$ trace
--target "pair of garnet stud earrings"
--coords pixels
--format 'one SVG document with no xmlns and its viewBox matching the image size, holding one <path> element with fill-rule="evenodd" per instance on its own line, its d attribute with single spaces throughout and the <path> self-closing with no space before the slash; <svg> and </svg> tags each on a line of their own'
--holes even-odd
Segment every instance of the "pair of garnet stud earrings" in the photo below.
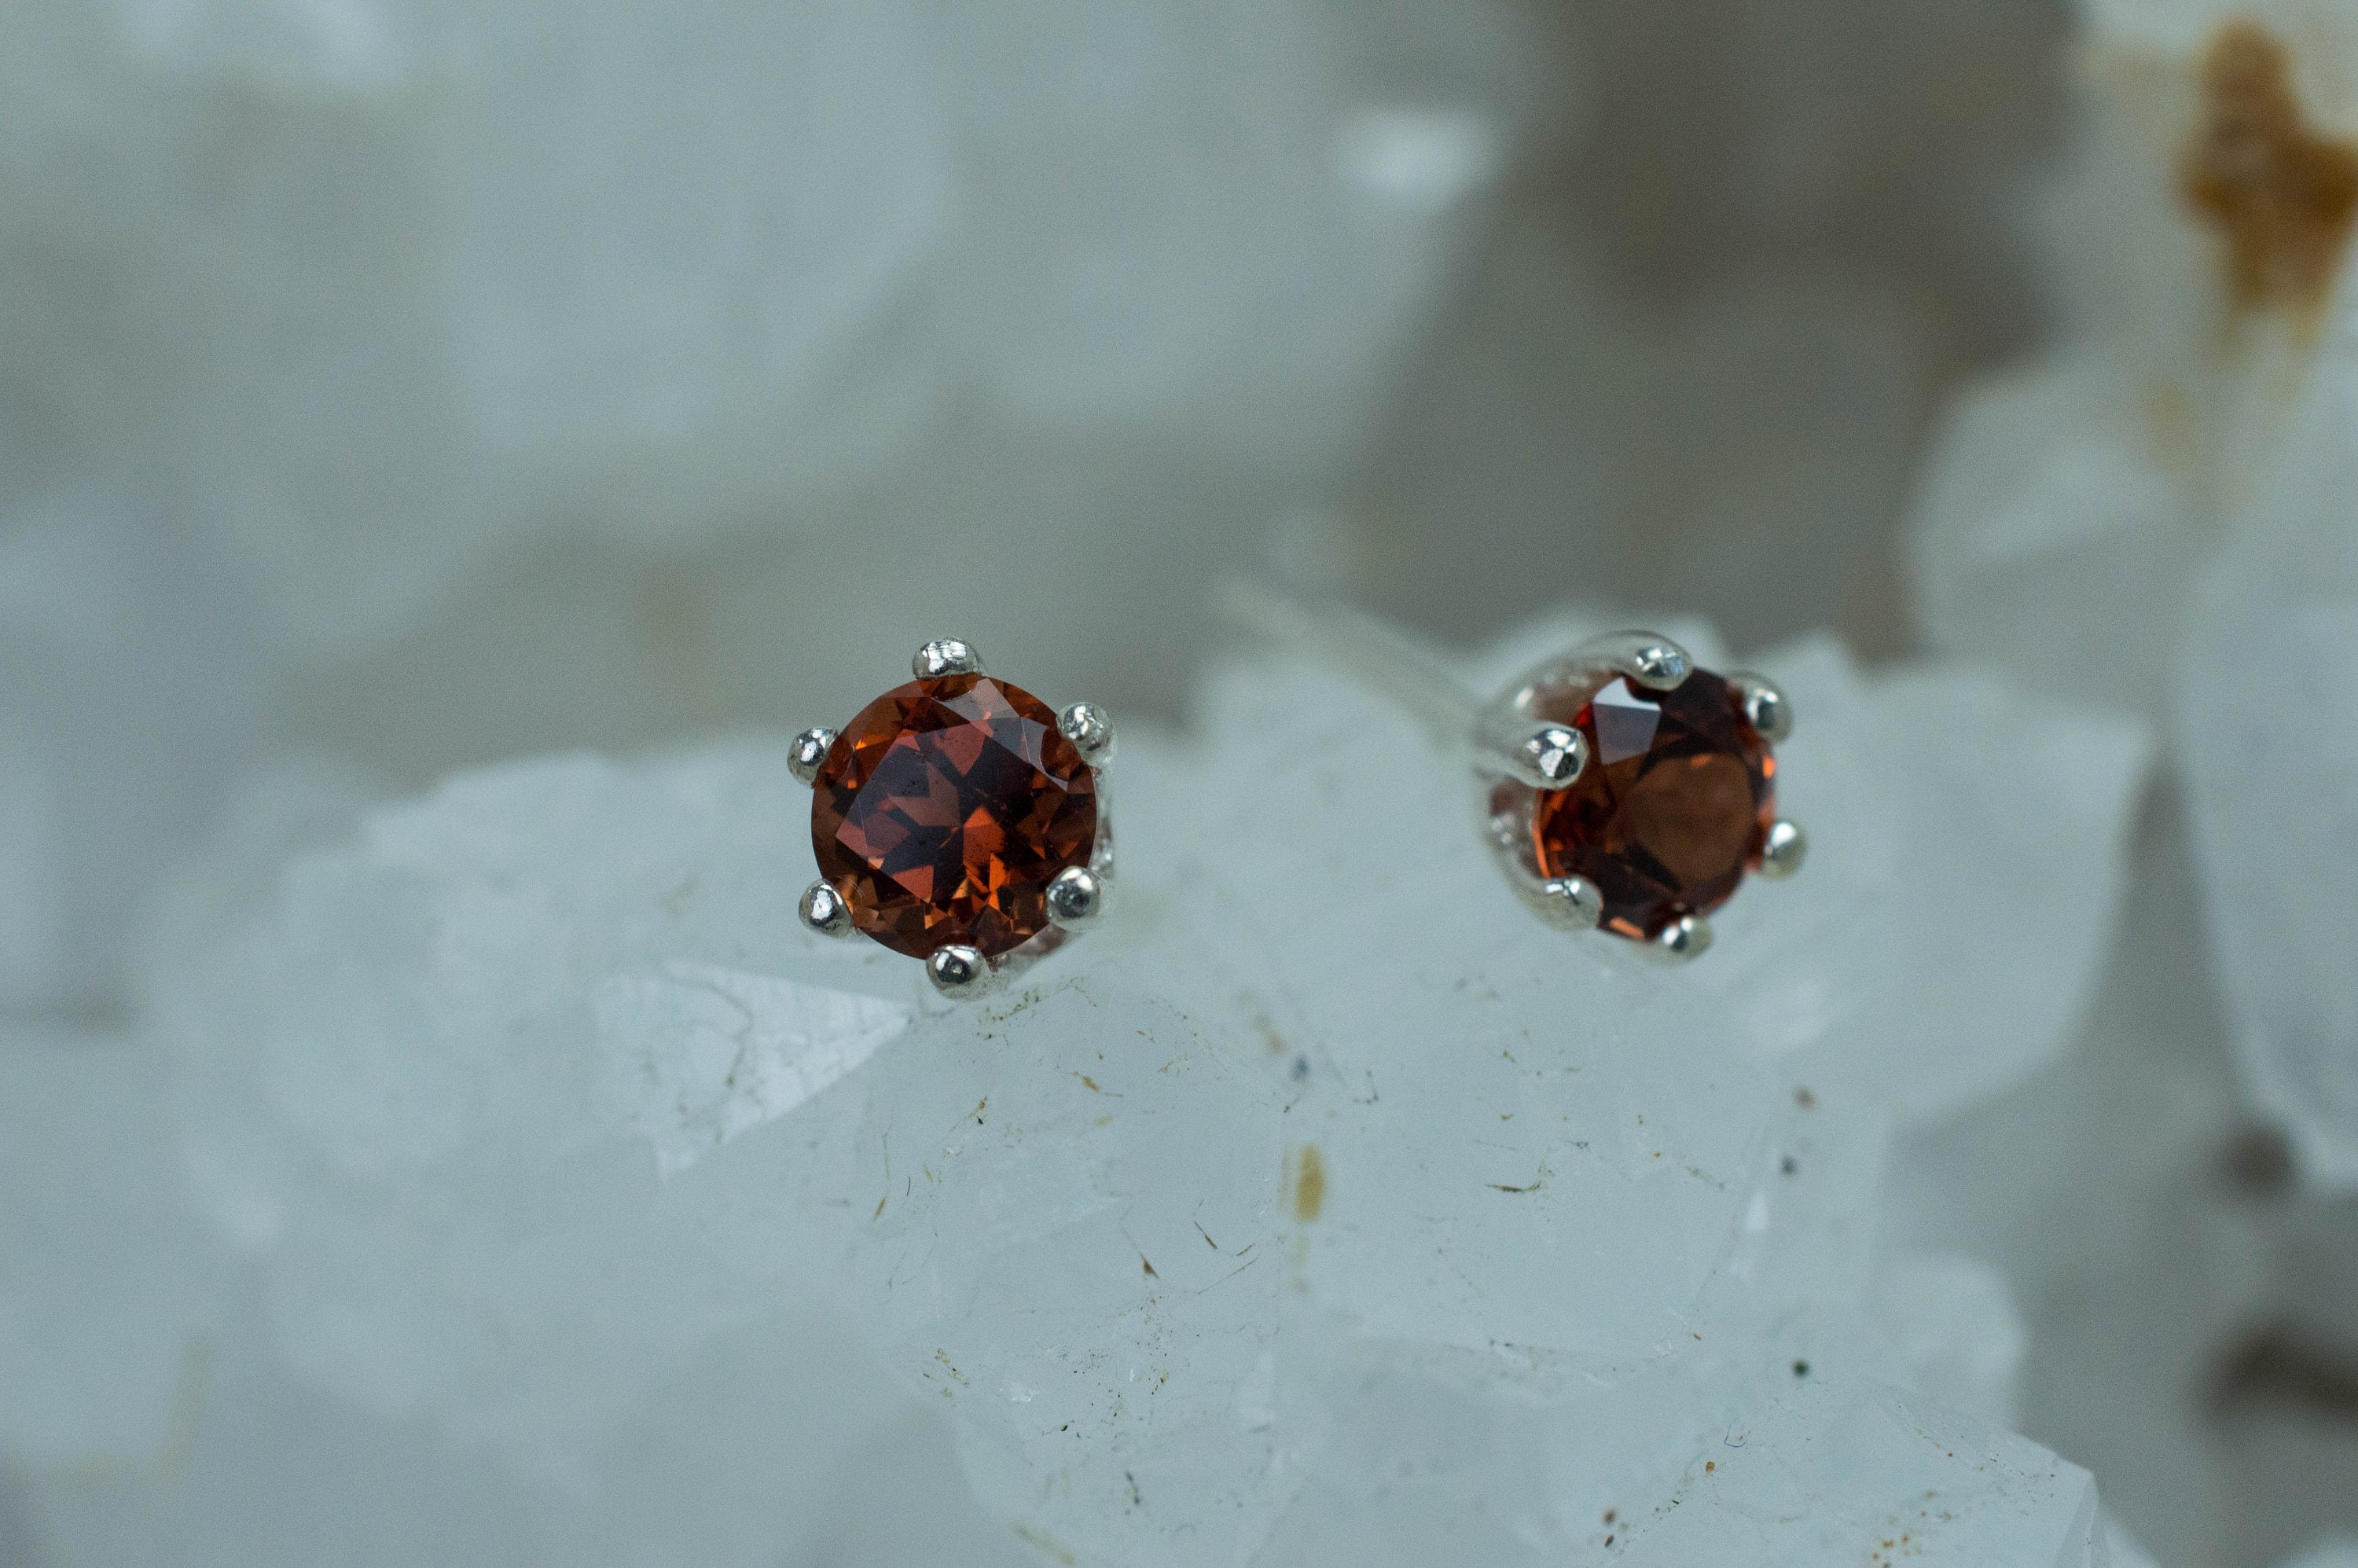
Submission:
<svg viewBox="0 0 2358 1568">
<path fill-rule="evenodd" d="M 1634 631 L 1593 639 L 1540 665 L 1485 705 L 1397 633 L 1346 609 L 1238 590 L 1227 608 L 1268 634 L 1325 655 L 1410 708 L 1470 761 L 1480 784 L 1485 837 L 1509 884 L 1542 917 L 1566 929 L 1606 933 L 1664 961 L 1692 960 L 1711 945 L 1708 917 L 1752 871 L 1780 878 L 1801 867 L 1807 843 L 1800 827 L 1776 816 L 1774 745 L 1790 731 L 1790 707 L 1775 685 L 1754 674 L 1713 674 L 1666 636 Z M 965 642 L 927 642 L 914 660 L 914 680 L 872 700 L 841 730 L 816 727 L 796 737 L 788 761 L 795 777 L 813 786 L 812 839 L 820 874 L 800 902 L 805 925 L 832 937 L 858 933 L 925 962 L 933 985 L 951 999 L 979 995 L 1099 918 L 1114 879 L 1113 835 L 1104 772 L 1115 751 L 1109 717 L 1088 702 L 1053 710 L 1028 691 L 990 676 Z"/>
</svg>

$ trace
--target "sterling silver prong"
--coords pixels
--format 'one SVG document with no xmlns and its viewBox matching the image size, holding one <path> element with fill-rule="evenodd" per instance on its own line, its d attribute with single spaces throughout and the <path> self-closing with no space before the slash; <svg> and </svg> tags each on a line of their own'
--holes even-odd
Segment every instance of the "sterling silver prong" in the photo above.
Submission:
<svg viewBox="0 0 2358 1568">
<path fill-rule="evenodd" d="M 1595 637 L 1574 650 L 1574 659 L 1610 666 L 1639 685 L 1652 690 L 1668 691 L 1681 686 L 1696 666 L 1690 654 L 1678 643 L 1658 633 L 1643 631 L 1628 631 Z"/>
<path fill-rule="evenodd" d="M 968 1000 L 980 995 L 989 988 L 992 975 L 988 961 L 978 948 L 965 945 L 948 945 L 936 949 L 925 959 L 928 977 L 939 993 L 951 1000 Z"/>
<path fill-rule="evenodd" d="M 1764 840 L 1758 870 L 1761 875 L 1771 878 L 1787 878 L 1801 868 L 1806 857 L 1808 846 L 1807 837 L 1798 824 L 1787 819 L 1780 819 L 1772 824 Z"/>
<path fill-rule="evenodd" d="M 1538 789 L 1563 790 L 1574 782 L 1585 769 L 1588 760 L 1588 747 L 1585 737 L 1576 730 L 1565 725 L 1547 724 L 1535 729 L 1516 750 L 1511 761 L 1514 776 Z"/>
<path fill-rule="evenodd" d="M 1551 920 L 1568 928 L 1585 931 L 1595 929 L 1602 918 L 1602 892 L 1585 877 L 1574 876 L 1542 882 L 1535 892 Z"/>
<path fill-rule="evenodd" d="M 1593 931 L 1602 920 L 1602 892 L 1588 879 L 1575 875 L 1558 879 L 1542 875 L 1520 849 L 1526 827 L 1509 816 L 1490 819 L 1489 835 L 1496 862 L 1528 905 L 1552 925 L 1572 931 Z"/>
<path fill-rule="evenodd" d="M 835 730 L 821 726 L 815 726 L 800 733 L 790 745 L 788 762 L 790 772 L 795 779 L 806 784 L 813 784 L 827 752 L 837 739 L 838 733 Z"/>
<path fill-rule="evenodd" d="M 1650 944 L 1647 950 L 1654 956 L 1668 962 L 1683 963 L 1698 957 L 1710 947 L 1714 936 L 1709 922 L 1700 915 L 1683 915 L 1666 926 Z"/>
<path fill-rule="evenodd" d="M 1739 671 L 1727 676 L 1728 682 L 1739 694 L 1745 717 L 1756 731 L 1774 744 L 1789 737 L 1793 722 L 1790 704 L 1779 687 L 1761 675 Z"/>
<path fill-rule="evenodd" d="M 1101 768 L 1112 760 L 1116 750 L 1116 736 L 1110 719 L 1102 708 L 1087 702 L 1076 702 L 1063 708 L 1058 719 L 1058 730 L 1072 743 L 1093 770 Z"/>
<path fill-rule="evenodd" d="M 1101 787 L 1099 793 L 1099 812 L 1098 830 L 1088 864 L 1089 870 L 1098 877 L 1103 883 L 1110 884 L 1115 875 L 1116 862 L 1116 849 L 1109 792 Z"/>
<path fill-rule="evenodd" d="M 1078 866 L 1066 868 L 1049 882 L 1045 896 L 1048 917 L 1055 925 L 1068 932 L 1084 929 L 1095 923 L 1103 911 L 1106 889 L 1104 881 L 1092 871 Z"/>
<path fill-rule="evenodd" d="M 802 896 L 799 905 L 799 916 L 808 928 L 823 935 L 839 938 L 849 935 L 854 928 L 850 912 L 836 889 L 824 880 L 810 884 Z"/>
<path fill-rule="evenodd" d="M 921 679 L 957 675 L 981 675 L 985 669 L 979 656 L 968 643 L 955 638 L 931 640 L 917 651 L 912 665 L 914 675 Z"/>
</svg>

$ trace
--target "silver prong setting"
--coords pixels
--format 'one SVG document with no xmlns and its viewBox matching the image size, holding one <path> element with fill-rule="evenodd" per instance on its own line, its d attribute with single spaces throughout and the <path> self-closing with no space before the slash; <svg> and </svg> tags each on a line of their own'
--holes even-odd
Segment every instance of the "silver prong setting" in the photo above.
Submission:
<svg viewBox="0 0 2358 1568">
<path fill-rule="evenodd" d="M 1699 915 L 1682 915 L 1672 921 L 1647 945 L 1647 951 L 1663 961 L 1675 964 L 1690 963 L 1708 950 L 1713 941 L 1713 930 L 1707 919 Z"/>
<path fill-rule="evenodd" d="M 1574 876 L 1544 881 L 1536 890 L 1541 904 L 1553 923 L 1570 930 L 1594 931 L 1602 921 L 1603 895 L 1597 886 L 1584 877 Z"/>
<path fill-rule="evenodd" d="M 1089 870 L 1102 880 L 1109 882 L 1115 874 L 1116 860 L 1116 848 L 1110 806 L 1106 792 L 1100 791 L 1098 829 L 1088 863 Z"/>
<path fill-rule="evenodd" d="M 930 641 L 918 650 L 912 662 L 913 672 L 918 679 L 960 675 L 982 675 L 985 668 L 972 646 L 960 639 L 944 638 Z"/>
<path fill-rule="evenodd" d="M 1472 736 L 1473 761 L 1478 773 L 1511 778 L 1539 791 L 1558 791 L 1571 786 L 1585 769 L 1590 756 L 1587 740 L 1576 727 L 1552 719 L 1536 720 L 1519 707 L 1495 707 L 1479 720 Z"/>
<path fill-rule="evenodd" d="M 970 946 L 953 944 L 936 949 L 925 960 L 927 976 L 940 995 L 953 1000 L 970 1000 L 983 994 L 990 987 L 991 973 L 988 960 L 979 949 Z"/>
<path fill-rule="evenodd" d="M 1771 825 L 1763 842 L 1758 868 L 1760 875 L 1774 879 L 1789 877 L 1801 869 L 1805 860 L 1808 849 L 1807 836 L 1799 825 L 1788 819 L 1779 819 Z"/>
<path fill-rule="evenodd" d="M 1784 741 L 1791 731 L 1793 719 L 1790 703 L 1779 687 L 1762 676 L 1746 671 L 1728 676 L 1729 685 L 1737 691 L 1745 719 L 1762 738 L 1773 743 Z"/>
<path fill-rule="evenodd" d="M 1545 724 L 1531 731 L 1517 749 L 1513 760 L 1512 775 L 1537 789 L 1554 791 L 1569 787 L 1585 769 L 1590 753 L 1586 740 L 1578 730 L 1565 725 Z"/>
<path fill-rule="evenodd" d="M 1552 879 L 1539 871 L 1520 849 L 1529 831 L 1527 816 L 1519 821 L 1518 814 L 1495 816 L 1488 821 L 1488 836 L 1497 863 L 1528 905 L 1552 925 L 1572 932 L 1594 931 L 1600 924 L 1603 913 L 1602 891 L 1588 879 L 1576 875 Z"/>
<path fill-rule="evenodd" d="M 1643 687 L 1658 691 L 1671 691 L 1682 684 L 1696 667 L 1690 653 L 1672 640 L 1650 631 L 1628 631 L 1596 637 L 1574 651 L 1574 658 L 1611 667 Z"/>
<path fill-rule="evenodd" d="M 835 730 L 821 726 L 816 726 L 800 732 L 790 744 L 788 759 L 789 771 L 797 781 L 806 785 L 814 784 L 827 755 L 838 735 Z"/>
<path fill-rule="evenodd" d="M 804 925 L 817 934 L 835 938 L 849 937 L 854 928 L 850 912 L 836 888 L 825 881 L 812 882 L 799 902 L 799 914 Z"/>
<path fill-rule="evenodd" d="M 1628 674 L 1641 685 L 1655 690 L 1671 690 L 1683 683 L 1693 667 L 1690 657 L 1675 644 L 1663 642 L 1644 646 L 1632 654 Z"/>
<path fill-rule="evenodd" d="M 1077 932 L 1094 925 L 1103 913 L 1107 886 L 1105 881 L 1090 869 L 1076 866 L 1065 869 L 1051 881 L 1045 892 L 1046 911 L 1052 925 L 1069 932 Z"/>
<path fill-rule="evenodd" d="M 1116 749 L 1116 734 L 1110 718 L 1101 708 L 1088 702 L 1076 702 L 1063 708 L 1058 717 L 1058 730 L 1080 753 L 1084 762 L 1094 770 L 1102 768 L 1113 759 Z"/>
</svg>

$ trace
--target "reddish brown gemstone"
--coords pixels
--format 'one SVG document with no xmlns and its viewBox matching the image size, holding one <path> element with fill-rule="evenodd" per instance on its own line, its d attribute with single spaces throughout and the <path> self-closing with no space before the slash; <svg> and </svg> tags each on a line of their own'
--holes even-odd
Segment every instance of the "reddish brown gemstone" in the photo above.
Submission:
<svg viewBox="0 0 2358 1568">
<path fill-rule="evenodd" d="M 981 675 L 957 675 L 917 680 L 874 699 L 838 734 L 815 780 L 813 842 L 821 874 L 843 898 L 856 927 L 894 950 L 922 957 L 946 945 L 965 944 L 991 956 L 1013 947 L 1047 926 L 1045 889 L 1059 871 L 1088 863 L 1098 821 L 1094 774 L 1057 727 L 1055 714 L 1028 692 Z"/>
<path fill-rule="evenodd" d="M 1739 695 L 1722 677 L 1697 669 L 1671 692 L 1653 692 L 1617 676 L 1594 691 L 1557 693 L 1541 718 L 1569 719 L 1589 742 L 1590 762 L 1571 788 L 1540 793 L 1510 781 L 1494 795 L 1494 810 L 1530 812 L 1531 845 L 1540 870 L 1549 877 L 1584 876 L 1603 894 L 1603 927 L 1634 939 L 1651 939 L 1681 915 L 1704 914 L 1725 902 L 1759 859 L 1768 830 L 1775 820 L 1774 761 L 1769 746 L 1744 718 Z"/>
</svg>

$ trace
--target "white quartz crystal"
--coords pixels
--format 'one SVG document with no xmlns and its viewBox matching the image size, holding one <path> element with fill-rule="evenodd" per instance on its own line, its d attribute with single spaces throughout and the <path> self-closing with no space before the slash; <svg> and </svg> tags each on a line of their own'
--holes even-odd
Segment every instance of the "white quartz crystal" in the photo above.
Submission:
<svg viewBox="0 0 2358 1568">
<path fill-rule="evenodd" d="M 211 1346 L 231 1271 L 222 1249 L 188 1200 L 178 1157 L 170 1060 L 130 1039 L 28 1033 L 17 1028 L 0 1037 L 0 1454 L 46 1468 L 127 1477 L 170 1468 L 189 1444 L 206 1394 Z"/>
<path fill-rule="evenodd" d="M 2358 997 L 2342 957 L 2341 891 L 2358 882 L 2349 748 L 2358 645 L 2358 565 L 2347 543 L 2348 424 L 2358 405 L 2344 214 L 2320 204 L 2331 179 L 2301 173 L 2305 159 L 2358 159 L 2358 16 L 2346 7 L 2100 1 L 2086 6 L 2078 137 L 2046 214 L 2046 239 L 2070 330 L 2043 363 L 1977 387 L 1958 404 L 1929 468 L 1909 535 L 1922 628 L 1935 647 L 1998 664 L 2045 690 L 2151 714 L 2169 726 L 2169 757 L 2194 820 L 2214 957 L 2249 1097 L 2289 1131 L 2310 1178 L 2337 1189 L 2358 1184 Z M 2205 201 L 2199 173 L 2212 166 L 2246 203 L 2243 218 Z"/>
<path fill-rule="evenodd" d="M 818 1556 L 848 1564 L 1021 1562 L 1021 1544 L 974 1510 L 941 1422 L 861 1342 L 823 1279 L 773 1278 L 722 1332 L 705 1332 L 680 1356 L 643 1357 L 594 1430 L 578 1424 L 564 1449 L 490 1444 L 443 1418 L 359 1399 L 290 1365 L 285 1319 L 271 1309 L 288 1216 L 322 1218 L 335 1271 L 385 1232 L 331 1200 L 305 1208 L 266 1178 L 304 1179 L 266 1104 L 221 1117 L 220 1082 L 190 1115 L 175 1089 L 188 1058 L 135 1040 L 12 1037 L 0 1044 L 0 1561 L 105 1565 L 482 1564 L 548 1560 L 650 1568 L 684 1562 L 757 1568 Z M 278 863 L 293 849 L 352 837 L 366 787 L 335 770 L 303 767 L 256 776 L 233 822 L 177 875 L 150 924 L 146 984 L 170 1018 L 194 996 L 222 997 L 215 963 L 246 946 L 228 934 L 265 921 Z M 373 1260 L 434 1277 L 423 1294 L 467 1314 L 471 1293 L 433 1212 L 406 1212 L 407 1249 Z M 480 1205 L 475 1238 L 543 1232 L 510 1204 L 525 1195 L 514 1184 L 484 1180 L 420 1188 L 427 1205 Z M 648 1093 L 644 1128 L 616 1130 L 642 1173 L 691 1117 L 665 1123 Z M 384 1316 L 308 1323 L 311 1333 L 362 1355 L 375 1328 L 417 1310 L 412 1295 Z M 576 1281 L 586 1314 L 605 1310 L 604 1281 L 633 1269 L 611 1248 Z M 545 1256 L 521 1271 L 546 1290 L 567 1286 Z M 746 1104 L 779 1086 L 752 1078 Z M 693 1040 L 675 1058 L 693 1068 Z"/>
<path fill-rule="evenodd" d="M 836 1302 L 947 1425 L 980 1511 L 1041 1561 L 1124 1564 L 1434 1561 L 1433 1552 L 1549 1562 L 1614 1537 L 1642 1561 L 1805 1561 L 1885 1530 L 1953 1561 L 2102 1562 L 2085 1476 L 1893 1382 L 2002 1414 L 2010 1350 L 2002 1292 L 1955 1261 L 1871 1270 L 1884 1124 L 1990 1094 L 2036 1066 L 2071 1026 L 2113 915 L 2120 840 L 2147 751 L 2140 731 L 1939 667 L 1864 680 L 1831 643 L 1768 657 L 1802 715 L 1778 783 L 1818 847 L 1801 877 L 1745 888 L 1702 964 L 1671 971 L 1535 922 L 1500 882 L 1474 829 L 1475 782 L 1404 715 L 1328 672 L 1276 658 L 1233 665 L 1205 688 L 1195 743 L 1130 727 L 1114 773 L 1123 819 L 1121 897 L 1109 924 L 983 1003 L 943 1005 L 896 955 L 805 932 L 792 906 L 810 873 L 805 801 L 775 744 L 746 742 L 623 763 L 577 754 L 464 774 L 296 858 L 258 908 L 185 891 L 180 963 L 150 968 L 158 1028 L 187 1076 L 185 1138 L 197 1192 L 254 1267 L 283 1393 L 425 1455 L 478 1451 L 538 1488 L 608 1486 L 623 1443 L 694 1389 L 814 1376 L 786 1302 Z M 666 1428 L 679 1465 L 781 1438 L 720 1422 L 709 1434 Z M 310 835 L 335 792 L 286 788 L 279 843 Z M 617 1507 L 614 1540 L 670 1515 Z M 525 1507 L 498 1528 L 541 1539 Z M 1490 658 L 1503 667 L 1562 620 Z"/>
<path fill-rule="evenodd" d="M 1958 1563 L 2053 1563 L 2060 1568 L 2102 1568 L 2109 1560 L 2088 1475 L 2025 1439 L 1996 1433 L 1942 1409 L 1876 1388 L 1828 1384 L 1786 1392 L 1761 1411 L 1735 1422 L 1717 1444 L 1717 1468 L 1629 1526 L 1629 1560 L 1663 1568 L 1706 1560 L 1801 1566 L 1857 1557 Z"/>
<path fill-rule="evenodd" d="M 87 1006 L 114 988 L 135 910 L 176 848 L 196 838 L 223 784 L 243 761 L 241 738 L 256 724 L 269 688 L 266 669 L 244 627 L 237 587 L 177 544 L 149 513 L 104 487 L 82 486 L 42 494 L 0 520 L 0 1006 Z"/>
<path fill-rule="evenodd" d="M 715 1181 L 709 1150 L 825 1083 L 815 1061 L 781 1078 L 763 1057 L 837 1020 L 850 1033 L 831 1061 L 848 1064 L 876 1028 L 857 980 L 887 956 L 833 948 L 813 971 L 783 962 L 811 946 L 792 908 L 807 873 L 807 839 L 792 806 L 803 796 L 774 752 L 709 753 L 700 768 L 623 769 L 587 758 L 553 760 L 455 781 L 427 802 L 373 816 L 357 844 L 297 860 L 263 915 L 209 950 L 185 991 L 157 999 L 166 1031 L 190 1065 L 196 1108 L 189 1139 L 196 1176 L 229 1232 L 272 1259 L 267 1296 L 293 1364 L 330 1388 L 388 1415 L 430 1414 L 464 1435 L 503 1437 L 554 1466 L 572 1437 L 609 1421 L 661 1368 L 763 1309 L 779 1276 L 826 1267 L 793 1211 L 744 1217 L 743 1249 L 694 1195 Z M 715 1107 L 702 1032 L 728 1030 L 712 1010 L 784 1007 L 787 1019 L 749 1034 L 738 1111 Z M 674 1000 L 659 1048 L 613 1031 L 649 1016 L 647 993 Z M 735 1286 L 682 1265 L 678 1249 L 728 1261 Z"/>
<path fill-rule="evenodd" d="M 2255 1099 L 2289 1132 L 2307 1172 L 2331 1188 L 2358 1188 L 2358 977 L 2351 967 L 2349 890 L 2358 886 L 2358 537 L 2348 511 L 2358 473 L 2358 351 L 2339 339 L 2327 352 L 2268 491 L 2208 574 L 2181 669 L 2174 734 L 2209 896 L 2209 925 L 2245 1081 Z"/>
<path fill-rule="evenodd" d="M 200 1368 L 168 1450 L 117 1461 L 23 1465 L 15 1515 L 0 1508 L 0 1560 L 66 1568 L 312 1568 L 326 1562 L 362 1568 L 508 1568 L 517 1563 L 559 1562 L 617 1568 L 773 1568 L 779 1563 L 824 1562 L 856 1568 L 950 1563 L 1015 1568 L 1026 1560 L 1020 1544 L 973 1508 L 939 1419 L 899 1386 L 836 1310 L 790 1292 L 769 1313 L 671 1372 L 564 1476 L 520 1467 L 509 1456 L 357 1407 L 289 1374 L 258 1314 L 202 1343 Z"/>
<path fill-rule="evenodd" d="M 1955 1253 L 1913 1253 L 1890 1260 L 1873 1282 L 1872 1310 L 1887 1335 L 1900 1368 L 1899 1379 L 1946 1406 L 2001 1429 L 2018 1425 L 2018 1384 L 2026 1334 L 2003 1275 L 1989 1265 Z"/>
<path fill-rule="evenodd" d="M 2111 374 L 2093 367 L 2057 363 L 1974 385 L 1954 406 L 1927 465 L 1911 539 L 1920 628 L 1935 647 L 2005 667 L 2045 691 L 2158 716 L 2185 619 L 2190 577 L 2208 533 L 2199 506 L 2171 470 L 2175 432 L 2162 410 L 2138 407 Z"/>
<path fill-rule="evenodd" d="M 748 514 L 830 495 L 927 449 L 963 395 L 1031 427 L 1107 431 L 1160 419 L 1168 446 L 1214 445 L 1294 464 L 1347 438 L 1379 366 L 1453 248 L 1435 225 L 1492 177 L 1516 71 L 1506 16 L 1477 3 L 1451 7 L 1456 37 L 1421 33 L 1433 96 L 1368 59 L 1407 24 L 1305 6 L 1150 5 L 1094 13 L 702 0 L 688 8 L 381 0 L 328 8 L 268 0 L 95 5 L 54 1 L 27 37 L 24 68 L 70 82 L 23 108 L 42 149 L 111 201 L 108 265 L 130 274 L 115 345 L 158 385 L 108 389 L 151 401 L 157 449 L 193 490 L 195 523 L 227 544 L 290 633 L 334 649 L 394 633 L 503 542 L 556 529 L 659 543 L 747 529 Z M 67 216 L 37 205 L 20 219 L 43 242 Z"/>
<path fill-rule="evenodd" d="M 1963 1252 L 2002 1271 L 2026 1332 L 2018 1379 L 2018 1428 L 2094 1473 L 2110 1512 L 2172 1564 L 2259 1560 L 2331 1516 L 2350 1444 L 2305 1411 L 2285 1411 L 2272 1444 L 2226 1382 L 2239 1349 L 2256 1332 L 2286 1322 L 2329 1345 L 2346 1333 L 2352 1292 L 2333 1260 L 2349 1256 L 2346 1227 L 2325 1220 L 2333 1206 L 2311 1199 L 2318 1235 L 2303 1239 L 2286 1224 L 2287 1173 L 2244 1108 L 2206 967 L 2199 881 L 2178 813 L 2152 815 L 2136 857 L 2127 918 L 2088 1025 L 2064 1057 L 1992 1103 L 1904 1134 L 1895 1146 L 1883 1225 L 1896 1249 Z"/>
<path fill-rule="evenodd" d="M 2243 508 L 2269 483 L 2288 416 L 2310 373 L 2317 347 L 2342 321 L 2340 236 L 2326 228 L 2319 279 L 2253 296 L 2234 269 L 2223 223 L 2188 197 L 2188 158 L 2206 131 L 2248 107 L 2206 98 L 2206 61 L 2229 24 L 2255 25 L 2280 49 L 2307 138 L 2348 138 L 2358 126 L 2358 18 L 2341 6 L 2223 5 L 2203 0 L 2089 0 L 2082 7 L 2077 138 L 2042 207 L 2041 237 L 2067 333 L 2042 362 L 1974 387 L 1953 409 L 1921 485 L 1909 539 L 1921 629 L 1936 647 L 2002 664 L 2047 689 L 2162 714 L 2171 692 L 2169 666 L 2183 640 L 2190 579 Z M 2312 220 L 2295 194 L 2273 243 L 2289 251 Z M 2280 278 L 2292 265 L 2280 254 L 2266 264 Z"/>
<path fill-rule="evenodd" d="M 1352 1398 L 1325 1435 L 1337 1451 L 1313 1458 L 1304 1486 L 1260 1562 L 1551 1563 L 1606 1555 L 1653 1566 L 1723 1561 L 1801 1565 L 1850 1560 L 2099 1565 L 2108 1562 L 2089 1476 L 2035 1444 L 1881 1385 L 1816 1377 L 1714 1392 L 1641 1380 L 1573 1392 L 1526 1375 L 1516 1381 L 1474 1357 L 1434 1361 L 1397 1351 L 1357 1356 L 1347 1387 Z"/>
</svg>

